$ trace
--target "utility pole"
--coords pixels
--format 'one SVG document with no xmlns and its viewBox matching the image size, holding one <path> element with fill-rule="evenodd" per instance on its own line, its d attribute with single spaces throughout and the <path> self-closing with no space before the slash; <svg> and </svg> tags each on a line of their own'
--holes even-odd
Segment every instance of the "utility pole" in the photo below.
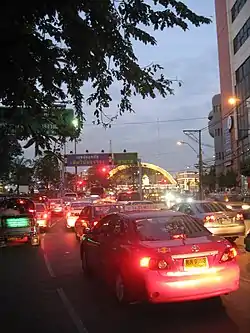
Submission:
<svg viewBox="0 0 250 333">
<path fill-rule="evenodd" d="M 138 159 L 138 163 L 139 177 L 139 185 L 138 183 L 139 187 L 138 185 L 139 188 L 140 200 L 143 200 L 143 196 L 142 183 L 142 168 L 141 159 Z"/>
<path fill-rule="evenodd" d="M 112 150 L 112 140 L 110 140 L 109 143 L 109 152 L 111 155 L 113 151 Z"/>
<path fill-rule="evenodd" d="M 76 156 L 77 152 L 77 140 L 75 137 L 74 144 L 74 153 Z M 75 166 L 75 178 L 77 178 L 77 166 Z"/>
<path fill-rule="evenodd" d="M 198 142 L 199 150 L 198 157 L 199 163 L 198 161 L 199 169 L 199 200 L 203 200 L 203 164 L 202 147 L 202 131 L 200 130 L 183 130 L 184 135 L 185 134 L 189 134 L 194 133 L 198 134 Z"/>
</svg>

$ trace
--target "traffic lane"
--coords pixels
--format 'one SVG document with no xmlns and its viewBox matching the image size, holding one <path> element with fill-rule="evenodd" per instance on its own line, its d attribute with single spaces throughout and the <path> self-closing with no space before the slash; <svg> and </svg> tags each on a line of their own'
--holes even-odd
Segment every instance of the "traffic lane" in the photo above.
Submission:
<svg viewBox="0 0 250 333">
<path fill-rule="evenodd" d="M 70 301 L 75 311 L 90 333 L 94 333 L 102 331 L 123 332 L 143 330 L 145 332 L 165 333 L 166 329 L 171 332 L 182 333 L 192 333 L 198 331 L 208 332 L 221 330 L 225 330 L 229 333 L 235 333 L 240 332 L 228 314 L 233 304 L 230 299 L 226 302 L 223 296 L 223 303 L 213 300 L 173 304 L 146 306 L 132 306 L 127 310 L 118 306 L 105 286 L 99 281 L 85 278 L 81 272 L 79 250 L 79 245 L 73 232 L 66 231 L 63 224 L 57 224 L 50 233 L 46 235 L 44 245 L 50 264 L 53 269 L 53 274 L 56 278 Z M 245 292 L 243 297 L 246 297 Z"/>
<path fill-rule="evenodd" d="M 41 248 L 23 244 L 16 244 L 8 247 L 0 249 L 0 265 L 1 269 L 0 278 L 0 327 L 8 328 L 8 332 L 19 332 L 24 329 L 27 332 L 36 332 L 40 333 L 49 332 L 77 332 L 65 308 L 58 295 L 57 289 L 46 268 Z"/>
</svg>

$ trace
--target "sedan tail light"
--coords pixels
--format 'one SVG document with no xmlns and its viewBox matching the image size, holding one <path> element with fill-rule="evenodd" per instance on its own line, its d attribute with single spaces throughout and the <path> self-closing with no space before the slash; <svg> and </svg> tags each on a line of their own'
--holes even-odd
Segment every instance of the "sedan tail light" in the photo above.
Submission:
<svg viewBox="0 0 250 333">
<path fill-rule="evenodd" d="M 211 222 L 209 223 L 214 222 L 215 222 L 216 218 L 214 215 L 208 215 L 210 216 L 206 216 L 204 219 L 205 224 L 206 223 Z"/>
<path fill-rule="evenodd" d="M 93 224 L 93 226 L 96 226 L 98 223 L 98 221 L 94 221 Z"/>
<path fill-rule="evenodd" d="M 46 219 L 48 218 L 48 214 L 46 212 L 44 215 L 43 213 L 43 218 Z"/>
<path fill-rule="evenodd" d="M 227 248 L 222 256 L 220 260 L 220 262 L 227 262 L 232 260 L 237 257 L 238 254 L 236 249 L 233 247 L 229 247 L 231 248 Z"/>
<path fill-rule="evenodd" d="M 244 217 L 242 213 L 238 213 L 236 217 L 236 220 L 241 221 L 239 220 L 244 220 Z"/>
<path fill-rule="evenodd" d="M 168 266 L 167 262 L 163 259 L 156 259 L 149 257 L 144 257 L 140 259 L 140 267 L 143 268 L 147 268 L 153 270 L 163 270 L 168 268 Z"/>
</svg>

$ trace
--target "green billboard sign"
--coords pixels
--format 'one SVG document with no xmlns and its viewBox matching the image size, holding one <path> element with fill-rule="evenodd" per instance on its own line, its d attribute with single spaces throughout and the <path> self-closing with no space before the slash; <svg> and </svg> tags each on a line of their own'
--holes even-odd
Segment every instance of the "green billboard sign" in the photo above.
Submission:
<svg viewBox="0 0 250 333">
<path fill-rule="evenodd" d="M 138 161 L 138 153 L 136 152 L 129 152 L 127 153 L 114 153 L 113 156 L 113 164 L 116 165 L 137 165 Z"/>
</svg>

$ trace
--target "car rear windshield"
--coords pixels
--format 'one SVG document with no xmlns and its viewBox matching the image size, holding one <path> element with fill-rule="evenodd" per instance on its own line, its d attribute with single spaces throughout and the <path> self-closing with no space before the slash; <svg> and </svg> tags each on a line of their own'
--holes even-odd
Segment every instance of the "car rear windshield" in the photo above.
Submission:
<svg viewBox="0 0 250 333">
<path fill-rule="evenodd" d="M 30 213 L 31 210 L 35 210 L 35 206 L 33 202 L 31 200 L 21 199 L 9 199 L 1 203 L 1 206 L 5 209 L 13 209 L 19 211 L 21 214 Z"/>
<path fill-rule="evenodd" d="M 35 207 L 37 212 L 41 212 L 46 210 L 46 207 L 42 204 L 36 204 Z"/>
<path fill-rule="evenodd" d="M 77 194 L 75 193 L 66 193 L 64 196 L 68 198 L 74 197 L 73 198 L 77 197 Z"/>
<path fill-rule="evenodd" d="M 104 206 L 95 206 L 94 208 L 94 212 L 95 216 L 101 216 L 106 215 L 110 213 L 113 213 L 121 211 L 122 207 L 114 205 L 115 206 L 111 205 L 107 206 L 103 205 Z"/>
<path fill-rule="evenodd" d="M 76 209 L 81 209 L 88 205 L 90 203 L 85 202 L 87 203 L 84 202 L 82 203 L 71 203 L 71 208 Z"/>
<path fill-rule="evenodd" d="M 158 241 L 174 239 L 173 238 L 174 235 L 183 235 L 186 237 L 197 237 L 210 235 L 210 233 L 203 225 L 200 221 L 188 216 L 182 215 L 184 216 L 173 216 L 157 217 L 141 219 L 136 220 L 134 224 L 138 236 L 141 241 Z"/>
<path fill-rule="evenodd" d="M 225 205 L 225 204 L 217 202 L 214 202 L 210 203 L 200 203 L 196 205 L 197 210 L 201 213 L 219 212 L 220 211 L 230 211 L 232 210 Z"/>
<path fill-rule="evenodd" d="M 49 203 L 56 204 L 61 204 L 62 202 L 62 200 L 60 199 L 54 199 L 49 201 L 51 202 Z"/>
<path fill-rule="evenodd" d="M 122 193 L 118 194 L 117 199 L 117 201 L 139 201 L 140 199 L 140 194 L 137 192 L 131 192 L 133 193 L 128 192 L 126 193 Z"/>
</svg>

